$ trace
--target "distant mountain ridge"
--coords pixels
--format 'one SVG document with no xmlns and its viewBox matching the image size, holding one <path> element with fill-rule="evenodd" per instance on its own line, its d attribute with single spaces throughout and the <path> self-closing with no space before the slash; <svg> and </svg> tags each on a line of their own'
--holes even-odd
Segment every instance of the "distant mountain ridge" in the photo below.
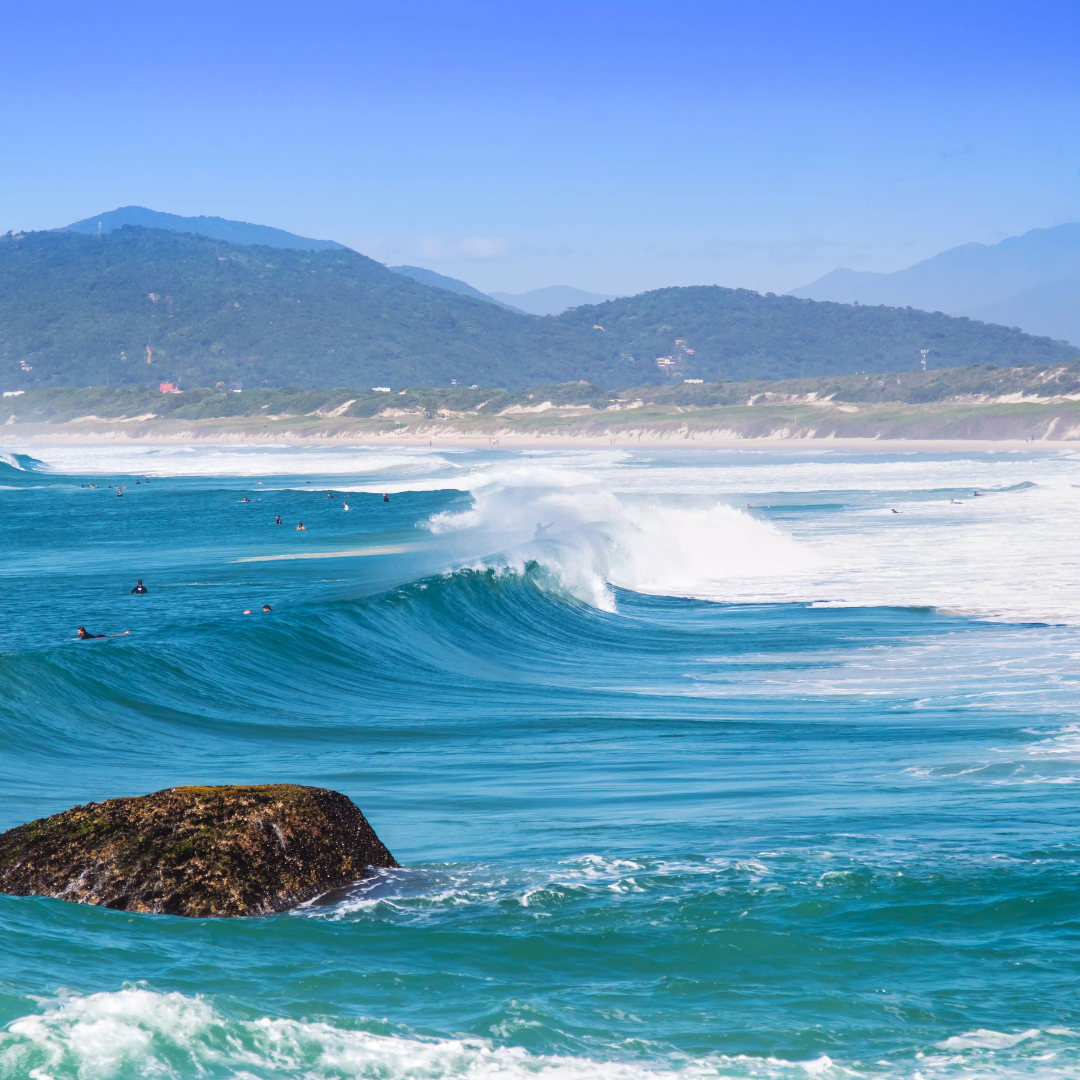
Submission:
<svg viewBox="0 0 1080 1080">
<path fill-rule="evenodd" d="M 344 249 L 346 246 L 334 241 L 305 238 L 273 227 L 208 216 L 186 217 L 152 210 L 137 206 L 127 206 L 67 225 L 63 230 L 95 235 L 99 233 L 106 234 L 127 225 L 131 225 L 199 235 L 236 244 L 316 251 L 331 249 Z"/>
<path fill-rule="evenodd" d="M 520 309 L 496 299 L 494 296 L 483 293 L 461 280 L 443 275 L 425 268 L 406 265 L 386 267 L 392 271 L 429 286 L 439 288 L 494 304 L 509 310 L 522 313 Z"/>
<path fill-rule="evenodd" d="M 1080 222 L 1026 232 L 993 245 L 970 243 L 943 252 L 903 270 L 885 274 L 839 268 L 789 295 L 817 300 L 916 308 L 1016 325 L 1028 332 L 1080 343 Z"/>
<path fill-rule="evenodd" d="M 100 237 L 63 230 L 0 236 L 0 390 L 9 391 L 43 386 L 138 385 L 177 382 L 183 387 L 228 385 L 296 387 L 484 385 L 509 389 L 582 380 L 606 387 L 703 380 L 767 379 L 913 370 L 924 353 L 929 368 L 1066 363 L 1080 357 L 1080 350 L 1013 330 L 921 311 L 824 303 L 712 286 L 663 289 L 539 318 L 503 309 L 488 301 L 423 284 L 347 248 L 316 251 L 233 244 L 193 234 L 126 226 Z"/>
<path fill-rule="evenodd" d="M 615 296 L 589 292 L 565 285 L 557 285 L 532 290 L 521 294 L 512 294 L 504 292 L 494 292 L 489 295 L 497 301 L 513 308 L 535 315 L 559 315 L 571 308 L 602 303 L 616 298 Z"/>
</svg>

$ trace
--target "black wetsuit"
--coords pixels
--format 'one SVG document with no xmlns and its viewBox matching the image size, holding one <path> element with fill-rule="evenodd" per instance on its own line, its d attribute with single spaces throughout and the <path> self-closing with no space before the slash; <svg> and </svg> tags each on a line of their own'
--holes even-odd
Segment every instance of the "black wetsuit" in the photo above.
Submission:
<svg viewBox="0 0 1080 1080">
<path fill-rule="evenodd" d="M 146 594 L 148 590 L 142 584 L 138 584 L 131 590 L 131 594 Z"/>
</svg>

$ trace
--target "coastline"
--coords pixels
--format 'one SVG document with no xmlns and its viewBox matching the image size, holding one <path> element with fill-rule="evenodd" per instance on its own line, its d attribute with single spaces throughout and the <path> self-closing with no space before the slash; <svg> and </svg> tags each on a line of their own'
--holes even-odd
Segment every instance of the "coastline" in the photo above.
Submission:
<svg viewBox="0 0 1080 1080">
<path fill-rule="evenodd" d="M 577 406 L 559 407 L 545 403 L 534 411 L 488 415 L 472 411 L 436 417 L 396 410 L 365 418 L 314 412 L 292 415 L 248 415 L 200 418 L 148 414 L 113 417 L 90 415 L 21 422 L 14 414 L 0 429 L 0 449 L 14 446 L 131 444 L 182 445 L 195 443 L 262 446 L 359 445 L 461 448 L 587 447 L 739 449 L 855 452 L 1056 451 L 1080 446 L 1080 401 L 1060 400 L 1047 402 L 938 402 L 912 405 L 893 403 L 792 402 L 705 407 L 635 406 L 614 412 Z"/>
<path fill-rule="evenodd" d="M 10 452 L 17 449 L 61 445 L 88 447 L 119 444 L 157 446 L 176 446 L 197 444 L 263 447 L 321 446 L 325 445 L 446 449 L 490 449 L 494 450 L 602 448 L 619 449 L 737 450 L 800 453 L 809 452 L 866 453 L 1057 452 L 1080 449 L 1077 441 L 1046 440 L 992 439 L 813 437 L 674 437 L 657 432 L 638 438 L 559 434 L 532 436 L 509 434 L 493 443 L 492 437 L 467 435 L 428 437 L 354 433 L 316 436 L 293 434 L 254 438 L 238 432 L 221 432 L 212 437 L 185 434 L 104 435 L 52 430 L 23 435 L 0 435 L 0 450 Z"/>
</svg>

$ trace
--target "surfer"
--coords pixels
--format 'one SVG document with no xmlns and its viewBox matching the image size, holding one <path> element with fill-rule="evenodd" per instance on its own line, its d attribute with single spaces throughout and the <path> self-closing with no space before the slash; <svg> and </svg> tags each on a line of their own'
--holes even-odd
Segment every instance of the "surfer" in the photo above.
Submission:
<svg viewBox="0 0 1080 1080">
<path fill-rule="evenodd" d="M 144 585 L 142 579 L 138 579 L 137 584 L 130 592 L 132 594 L 147 594 L 148 591 Z"/>
<path fill-rule="evenodd" d="M 332 493 L 331 492 L 327 492 L 327 498 L 329 499 L 333 499 L 334 497 Z"/>
<path fill-rule="evenodd" d="M 383 493 L 383 499 L 384 503 L 388 503 L 390 501 L 389 497 L 387 493 Z"/>
<path fill-rule="evenodd" d="M 538 522 L 536 525 L 536 529 L 534 537 L 536 540 L 544 537 L 548 529 L 549 529 L 555 524 L 554 522 L 544 525 Z"/>
<path fill-rule="evenodd" d="M 262 608 L 263 612 L 269 612 L 272 610 L 269 604 L 264 604 Z"/>
<path fill-rule="evenodd" d="M 116 492 L 118 497 L 123 497 L 123 491 L 118 488 Z"/>
<path fill-rule="evenodd" d="M 245 496 L 241 498 L 241 499 L 237 501 L 241 503 L 247 503 L 251 500 L 247 497 Z"/>
<path fill-rule="evenodd" d="M 891 512 L 894 514 L 899 514 L 900 512 L 894 508 L 893 508 Z"/>
<path fill-rule="evenodd" d="M 296 531 L 306 531 L 306 528 L 302 522 L 299 522 L 296 528 Z"/>
<path fill-rule="evenodd" d="M 80 640 L 99 639 L 103 639 L 109 637 L 126 636 L 131 633 L 128 630 L 120 634 L 106 635 L 93 634 L 86 630 L 85 627 L 79 626 L 76 631 Z"/>
<path fill-rule="evenodd" d="M 349 507 L 347 503 L 343 503 L 343 509 L 348 512 L 349 508 Z"/>
<path fill-rule="evenodd" d="M 276 515 L 276 517 L 275 524 L 279 525 L 283 524 L 282 520 L 280 516 L 281 515 Z"/>
<path fill-rule="evenodd" d="M 980 494 L 977 490 L 973 490 L 973 497 L 981 497 Z"/>
</svg>

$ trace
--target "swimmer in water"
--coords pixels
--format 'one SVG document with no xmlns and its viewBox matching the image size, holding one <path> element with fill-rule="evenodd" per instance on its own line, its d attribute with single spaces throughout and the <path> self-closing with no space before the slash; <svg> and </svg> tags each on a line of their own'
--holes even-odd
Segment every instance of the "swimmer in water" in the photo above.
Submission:
<svg viewBox="0 0 1080 1080">
<path fill-rule="evenodd" d="M 303 523 L 299 522 L 296 528 L 296 531 L 307 531 Z"/>
<path fill-rule="evenodd" d="M 281 517 L 280 519 L 280 515 L 276 515 L 276 519 L 275 524 L 279 525 L 283 523 Z"/>
<path fill-rule="evenodd" d="M 263 612 L 269 612 L 272 610 L 269 604 L 264 604 L 262 608 Z"/>
<path fill-rule="evenodd" d="M 242 503 L 246 503 L 250 502 L 249 498 L 245 496 L 238 500 L 238 502 Z"/>
<path fill-rule="evenodd" d="M 117 489 L 117 496 L 119 497 L 123 497 L 123 493 L 121 490 Z"/>
<path fill-rule="evenodd" d="M 331 492 L 327 492 L 327 498 L 330 499 L 334 498 L 333 494 Z"/>
<path fill-rule="evenodd" d="M 138 579 L 137 584 L 130 592 L 132 594 L 147 594 L 147 590 L 144 585 L 142 579 Z"/>
<path fill-rule="evenodd" d="M 101 635 L 93 634 L 86 630 L 84 626 L 77 627 L 77 634 L 80 640 L 99 639 L 103 639 L 109 637 L 126 636 L 131 633 L 127 631 L 120 634 L 106 635 Z"/>
<path fill-rule="evenodd" d="M 390 501 L 387 493 L 383 493 L 383 500 L 386 504 Z"/>
<path fill-rule="evenodd" d="M 349 507 L 347 503 L 343 503 L 343 509 L 348 512 L 349 508 Z"/>
</svg>

